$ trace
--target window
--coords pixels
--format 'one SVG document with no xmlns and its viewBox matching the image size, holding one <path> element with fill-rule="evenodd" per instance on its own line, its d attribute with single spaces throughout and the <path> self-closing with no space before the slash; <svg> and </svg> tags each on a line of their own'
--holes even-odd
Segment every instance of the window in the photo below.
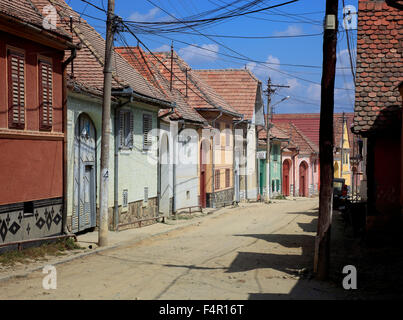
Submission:
<svg viewBox="0 0 403 320">
<path fill-rule="evenodd" d="M 226 188 L 230 187 L 230 169 L 226 169 L 225 172 L 225 184 Z"/>
<path fill-rule="evenodd" d="M 278 145 L 273 145 L 273 159 L 274 161 L 278 161 Z"/>
<path fill-rule="evenodd" d="M 215 170 L 215 178 L 214 176 L 215 182 L 215 188 L 216 190 L 220 189 L 220 170 Z"/>
<path fill-rule="evenodd" d="M 25 58 L 23 54 L 15 52 L 8 51 L 8 110 L 9 128 L 20 129 L 24 129 L 25 125 Z"/>
<path fill-rule="evenodd" d="M 39 61 L 39 96 L 40 124 L 40 130 L 52 130 L 52 113 L 53 91 L 52 93 L 53 75 L 52 66 L 50 63 L 43 61 Z"/>
<path fill-rule="evenodd" d="M 317 170 L 317 160 L 315 160 L 314 163 L 314 171 L 316 174 Z"/>
<path fill-rule="evenodd" d="M 128 206 L 128 191 L 129 190 L 125 189 L 123 191 L 123 205 L 121 206 L 126 207 Z"/>
<path fill-rule="evenodd" d="M 216 122 L 214 126 L 216 130 L 214 131 L 216 131 L 214 135 L 215 140 L 215 144 L 218 145 L 222 144 L 221 143 L 221 138 L 220 123 L 218 122 Z M 217 131 L 218 129 L 218 133 Z"/>
<path fill-rule="evenodd" d="M 152 138 L 150 134 L 149 134 L 152 129 L 152 115 L 148 114 L 143 114 L 143 150 L 148 150 L 151 148 L 152 142 Z"/>
<path fill-rule="evenodd" d="M 133 148 L 133 127 L 134 125 L 133 112 L 129 110 L 121 110 L 119 113 L 119 118 L 120 116 L 119 122 L 120 126 L 119 130 L 120 146 L 121 149 L 129 149 Z"/>
<path fill-rule="evenodd" d="M 230 126 L 228 123 L 226 126 L 226 146 L 230 146 L 231 137 L 231 133 Z"/>
</svg>

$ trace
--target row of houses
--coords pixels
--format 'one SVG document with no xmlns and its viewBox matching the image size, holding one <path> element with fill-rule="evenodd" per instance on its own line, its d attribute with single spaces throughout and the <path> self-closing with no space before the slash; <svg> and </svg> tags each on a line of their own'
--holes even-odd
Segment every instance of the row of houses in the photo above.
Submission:
<svg viewBox="0 0 403 320">
<path fill-rule="evenodd" d="M 254 201 L 264 198 L 268 190 L 272 195 L 312 196 L 318 193 L 319 185 L 318 131 L 311 136 L 296 119 L 285 119 L 286 115 L 274 117 L 269 139 L 271 146 L 269 171 L 266 164 L 266 135 L 262 84 L 248 69 L 193 70 L 175 51 L 146 53 L 140 46 L 115 48 L 112 58 L 113 69 L 110 128 L 109 203 L 109 227 L 114 230 L 155 222 L 157 218 L 187 210 L 208 207 L 215 208 L 243 201 Z M 103 77 L 105 42 L 101 35 L 62 0 L 22 0 L 15 2 L 0 0 L 0 244 L 96 228 L 99 199 Z M 45 25 L 45 13 L 54 13 L 55 25 Z"/>
</svg>

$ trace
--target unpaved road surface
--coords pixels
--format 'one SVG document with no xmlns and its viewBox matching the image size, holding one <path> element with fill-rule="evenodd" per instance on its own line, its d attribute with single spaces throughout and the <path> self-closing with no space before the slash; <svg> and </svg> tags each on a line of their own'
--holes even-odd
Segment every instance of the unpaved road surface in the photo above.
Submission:
<svg viewBox="0 0 403 320">
<path fill-rule="evenodd" d="M 126 245 L 87 256 L 57 266 L 57 290 L 46 290 L 41 286 L 44 275 L 41 271 L 32 272 L 26 277 L 14 278 L 0 282 L 0 299 L 204 299 L 327 299 L 346 298 L 346 293 L 339 284 L 322 283 L 310 278 L 313 262 L 314 240 L 316 230 L 318 199 L 299 199 L 277 201 L 271 204 L 245 204 L 237 208 L 225 209 L 201 219 L 199 224 L 148 239 L 138 243 Z"/>
</svg>

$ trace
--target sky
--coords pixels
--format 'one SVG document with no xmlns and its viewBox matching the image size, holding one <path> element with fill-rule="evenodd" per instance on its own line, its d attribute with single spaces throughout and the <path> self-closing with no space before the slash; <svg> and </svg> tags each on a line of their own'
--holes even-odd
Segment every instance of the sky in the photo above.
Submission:
<svg viewBox="0 0 403 320">
<path fill-rule="evenodd" d="M 273 84 L 287 85 L 291 87 L 278 89 L 272 98 L 275 113 L 314 113 L 320 111 L 320 87 L 322 68 L 323 33 L 323 24 L 326 0 L 301 0 L 279 7 L 239 17 L 232 17 L 206 27 L 184 30 L 193 34 L 177 33 L 159 33 L 155 35 L 135 33 L 152 51 L 169 51 L 172 40 L 175 51 L 194 69 L 248 68 L 262 81 L 264 90 L 269 76 Z M 213 10 L 226 3 L 234 2 L 236 0 L 115 0 L 115 13 L 127 21 L 156 21 L 179 20 L 207 10 Z M 336 87 L 335 94 L 335 112 L 353 112 L 354 96 L 354 82 L 351 70 L 350 57 L 347 47 L 346 34 L 342 21 L 343 1 L 339 1 L 339 27 L 337 53 Z M 105 38 L 105 13 L 81 0 L 66 0 L 66 2 L 96 29 Z M 350 50 L 354 66 L 356 47 L 356 30 L 349 30 L 351 37 Z M 286 0 L 262 0 L 253 10 L 287 2 Z M 128 44 L 137 46 L 137 41 L 130 33 L 123 33 L 123 37 Z M 252 39 L 216 37 L 211 35 L 253 37 L 270 36 L 275 38 Z M 107 8 L 107 0 L 93 0 L 93 4 L 101 8 Z M 358 9 L 358 0 L 345 0 L 345 5 L 351 5 Z M 115 46 L 125 45 L 120 37 L 116 37 Z M 252 0 L 238 0 L 235 5 L 236 7 Z M 287 100 L 280 102 L 285 96 L 290 96 Z"/>
</svg>

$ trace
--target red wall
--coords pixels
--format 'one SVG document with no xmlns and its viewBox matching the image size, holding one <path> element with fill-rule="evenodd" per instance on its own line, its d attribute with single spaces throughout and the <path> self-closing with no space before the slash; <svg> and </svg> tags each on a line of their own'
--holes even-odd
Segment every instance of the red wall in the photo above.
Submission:
<svg viewBox="0 0 403 320">
<path fill-rule="evenodd" d="M 38 44 L 32 41 L 0 32 L 0 205 L 59 197 L 63 197 L 63 138 L 61 134 L 63 130 L 63 105 L 62 96 L 63 92 L 62 63 L 65 52 Z M 8 113 L 7 66 L 7 51 L 8 45 L 25 51 L 25 130 L 8 129 Z M 53 124 L 51 132 L 39 132 L 39 105 L 38 60 L 39 56 L 51 58 L 53 66 Z M 24 134 L 20 138 L 19 134 Z"/>
<path fill-rule="evenodd" d="M 62 159 L 63 149 L 63 141 L 18 140 L 14 139 L 0 139 L 0 148 L 1 152 L 0 161 L 0 205 L 5 204 L 59 197 L 63 197 L 63 163 Z"/>
</svg>

